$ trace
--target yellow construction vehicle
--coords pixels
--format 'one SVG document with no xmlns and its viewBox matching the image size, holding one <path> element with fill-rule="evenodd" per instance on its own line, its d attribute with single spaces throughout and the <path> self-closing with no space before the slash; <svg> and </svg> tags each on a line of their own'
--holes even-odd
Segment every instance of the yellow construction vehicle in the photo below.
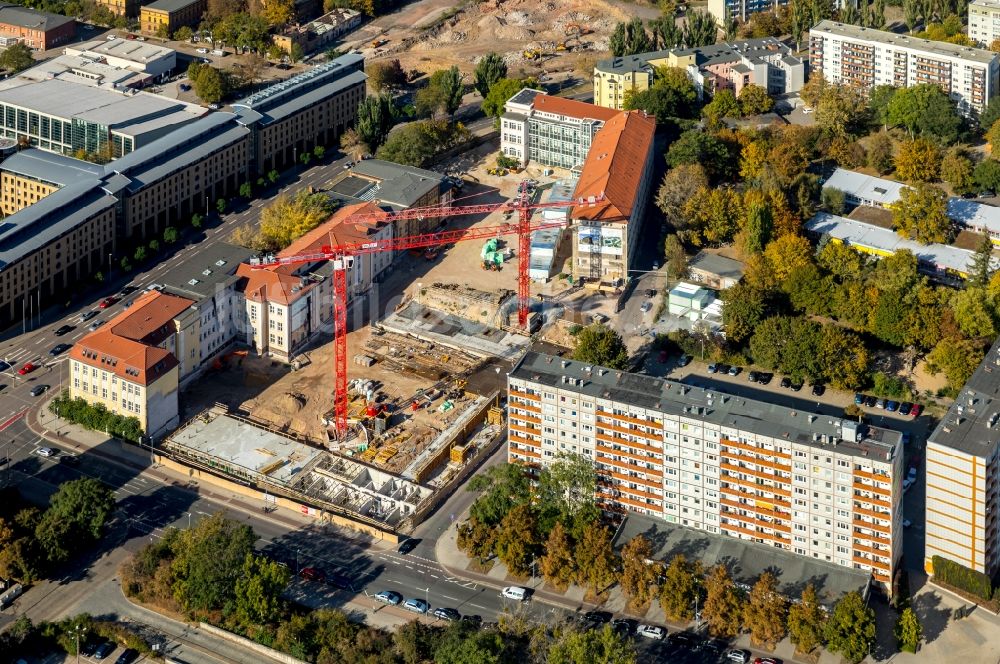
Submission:
<svg viewBox="0 0 1000 664">
<path fill-rule="evenodd" d="M 523 51 L 523 57 L 530 60 L 538 60 L 541 56 L 541 51 L 537 49 L 531 49 Z"/>
<path fill-rule="evenodd" d="M 555 46 L 555 50 L 558 51 L 563 51 L 567 50 L 567 46 L 565 42 L 560 42 Z"/>
</svg>

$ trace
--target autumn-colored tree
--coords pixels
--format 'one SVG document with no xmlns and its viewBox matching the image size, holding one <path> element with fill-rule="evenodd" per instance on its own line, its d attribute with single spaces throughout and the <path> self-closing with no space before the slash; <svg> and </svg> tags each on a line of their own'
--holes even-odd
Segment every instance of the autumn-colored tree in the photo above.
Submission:
<svg viewBox="0 0 1000 664">
<path fill-rule="evenodd" d="M 823 93 L 829 85 L 821 73 L 810 76 L 808 81 L 803 85 L 800 91 L 800 97 L 807 106 L 815 109 L 818 104 Z"/>
<path fill-rule="evenodd" d="M 692 564 L 682 555 L 678 554 L 672 558 L 666 570 L 663 583 L 660 588 L 659 595 L 659 602 L 662 609 L 669 619 L 682 622 L 690 621 L 695 615 L 695 601 L 699 590 L 700 564 L 696 562 Z"/>
<path fill-rule="evenodd" d="M 708 625 L 710 633 L 715 637 L 730 638 L 735 637 L 740 631 L 742 627 L 742 602 L 738 591 L 725 565 L 717 564 L 709 573 L 705 580 L 706 600 L 702 615 Z"/>
<path fill-rule="evenodd" d="M 650 560 L 652 553 L 652 547 L 648 539 L 640 533 L 631 540 L 621 549 L 621 568 L 620 584 L 624 593 L 629 599 L 632 606 L 637 608 L 645 606 L 652 598 L 653 594 L 652 585 L 655 579 L 656 571 Z"/>
<path fill-rule="evenodd" d="M 956 148 L 948 151 L 941 161 L 940 174 L 941 179 L 949 184 L 954 192 L 958 194 L 972 192 L 975 184 L 973 176 L 973 164 L 962 148 Z"/>
<path fill-rule="evenodd" d="M 750 84 L 745 86 L 741 89 L 738 99 L 740 109 L 742 116 L 751 116 L 769 112 L 772 108 L 774 104 L 774 100 L 768 95 L 766 88 L 755 84 Z"/>
<path fill-rule="evenodd" d="M 292 0 L 268 0 L 264 4 L 260 12 L 261 17 L 272 27 L 280 27 L 285 25 L 291 20 L 294 13 L 294 8 Z"/>
<path fill-rule="evenodd" d="M 847 169 L 854 169 L 863 166 L 867 160 L 867 156 L 864 147 L 857 141 L 849 139 L 843 136 L 836 136 L 830 143 L 828 150 L 829 156 L 840 166 Z"/>
<path fill-rule="evenodd" d="M 1000 120 L 997 120 L 987 131 L 985 137 L 989 144 L 991 153 L 995 155 L 1000 154 Z"/>
<path fill-rule="evenodd" d="M 967 381 L 983 358 L 984 352 L 983 345 L 977 341 L 946 336 L 940 340 L 927 357 L 927 368 L 933 374 L 943 372 L 950 387 L 954 390 L 960 389 Z"/>
<path fill-rule="evenodd" d="M 763 141 L 758 140 L 750 142 L 742 148 L 740 163 L 740 176 L 749 181 L 755 179 L 760 176 L 763 167 L 767 161 L 768 149 Z"/>
<path fill-rule="evenodd" d="M 557 521 L 550 532 L 544 547 L 544 553 L 539 560 L 539 569 L 546 581 L 562 591 L 576 578 L 576 569 L 572 545 L 566 530 L 562 523 Z"/>
<path fill-rule="evenodd" d="M 357 131 L 352 128 L 346 130 L 342 135 L 340 141 L 341 150 L 350 157 L 356 159 L 362 155 L 370 153 L 370 149 L 368 145 L 364 143 Z"/>
<path fill-rule="evenodd" d="M 892 170 L 894 165 L 893 148 L 893 141 L 887 132 L 878 132 L 870 137 L 868 145 L 867 162 L 869 167 L 874 169 L 880 174 L 884 174 L 888 173 Z"/>
<path fill-rule="evenodd" d="M 901 143 L 895 159 L 896 172 L 900 179 L 915 182 L 922 181 L 926 182 L 936 180 L 939 174 L 941 158 L 940 151 L 934 143 L 927 139 L 918 138 Z"/>
<path fill-rule="evenodd" d="M 799 235 L 788 234 L 777 238 L 768 244 L 765 249 L 764 254 L 774 273 L 774 277 L 780 282 L 785 280 L 795 269 L 812 262 L 813 258 L 812 248 L 807 239 Z"/>
<path fill-rule="evenodd" d="M 232 238 L 233 242 L 254 250 L 264 252 L 273 252 L 288 246 L 291 242 L 328 219 L 334 207 L 330 199 L 323 193 L 311 193 L 305 189 L 301 189 L 293 196 L 281 195 L 272 203 L 263 209 L 260 216 L 260 225 L 257 231 L 246 225 L 234 232 Z"/>
<path fill-rule="evenodd" d="M 852 86 L 844 85 L 830 85 L 823 90 L 814 114 L 816 125 L 826 134 L 832 136 L 840 136 L 854 134 L 857 126 L 866 113 L 866 104 L 860 90 Z"/>
<path fill-rule="evenodd" d="M 797 651 L 803 654 L 808 654 L 823 643 L 823 635 L 826 618 L 826 614 L 820 605 L 813 584 L 809 583 L 803 590 L 799 603 L 793 604 L 789 607 L 787 621 L 789 636 Z"/>
<path fill-rule="evenodd" d="M 996 52 L 1000 52 L 1000 39 L 994 39 L 989 46 L 989 50 Z"/>
<path fill-rule="evenodd" d="M 738 193 L 731 188 L 700 189 L 684 206 L 683 214 L 689 221 L 689 241 L 697 246 L 722 244 L 732 240 L 739 228 L 739 224 L 742 217 L 742 202 Z"/>
<path fill-rule="evenodd" d="M 482 565 L 493 553 L 496 538 L 496 530 L 492 527 L 473 517 L 458 527 L 456 543 L 457 547 L 471 558 L 476 558 Z"/>
<path fill-rule="evenodd" d="M 894 226 L 899 234 L 917 241 L 923 244 L 948 242 L 952 234 L 952 224 L 947 212 L 947 194 L 937 186 L 920 183 L 913 187 L 905 187 L 901 189 L 899 201 L 891 205 Z"/>
<path fill-rule="evenodd" d="M 756 646 L 764 645 L 769 648 L 773 648 L 785 635 L 785 616 L 787 608 L 787 603 L 783 596 L 778 592 L 777 581 L 771 572 L 765 571 L 750 592 L 747 602 L 744 606 L 743 619 L 745 627 L 750 633 L 751 643 Z"/>
<path fill-rule="evenodd" d="M 684 209 L 687 201 L 702 189 L 707 189 L 709 184 L 707 175 L 703 167 L 699 164 L 682 164 L 677 167 L 669 170 L 665 175 L 657 192 L 655 200 L 656 204 L 676 230 L 681 231 L 687 226 L 688 220 L 684 213 Z"/>
<path fill-rule="evenodd" d="M 397 87 L 405 84 L 407 80 L 407 75 L 398 59 L 373 62 L 367 65 L 366 70 L 368 77 L 368 85 L 377 93 L 390 90 Z"/>
<path fill-rule="evenodd" d="M 495 547 L 498 559 L 505 564 L 509 572 L 514 576 L 525 577 L 531 573 L 531 564 L 537 552 L 540 543 L 537 528 L 537 518 L 531 505 L 522 504 L 515 507 L 506 515 L 497 528 Z"/>
<path fill-rule="evenodd" d="M 602 525 L 598 522 L 593 522 L 584 530 L 581 540 L 575 549 L 578 581 L 581 585 L 585 585 L 594 594 L 598 594 L 613 583 L 616 577 L 616 561 L 611 542 L 611 534 L 607 527 Z"/>
</svg>

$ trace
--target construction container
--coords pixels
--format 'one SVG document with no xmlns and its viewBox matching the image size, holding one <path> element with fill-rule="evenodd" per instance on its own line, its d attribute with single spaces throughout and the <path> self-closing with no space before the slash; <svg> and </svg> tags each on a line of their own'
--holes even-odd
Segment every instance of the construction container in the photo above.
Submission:
<svg viewBox="0 0 1000 664">
<path fill-rule="evenodd" d="M 466 443 L 464 444 L 457 444 L 452 447 L 450 453 L 450 459 L 451 463 L 460 464 L 464 464 L 471 455 L 475 448 L 470 444 Z"/>
<path fill-rule="evenodd" d="M 367 355 L 361 354 L 357 354 L 354 358 L 354 364 L 364 367 L 370 367 L 374 365 L 376 361 L 373 357 Z"/>
</svg>

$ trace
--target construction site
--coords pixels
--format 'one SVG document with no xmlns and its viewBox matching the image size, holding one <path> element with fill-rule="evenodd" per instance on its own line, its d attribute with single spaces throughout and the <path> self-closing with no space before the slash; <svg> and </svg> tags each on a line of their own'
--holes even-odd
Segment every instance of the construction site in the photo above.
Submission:
<svg viewBox="0 0 1000 664">
<path fill-rule="evenodd" d="M 347 37 L 346 45 L 361 51 L 370 62 L 383 58 L 399 59 L 404 68 L 431 71 L 456 65 L 467 71 L 481 57 L 491 50 L 500 53 L 510 68 L 523 68 L 526 73 L 574 69 L 582 57 L 602 55 L 608 51 L 608 40 L 617 22 L 629 20 L 636 12 L 632 4 L 627 12 L 613 2 L 572 0 L 540 2 L 517 0 L 475 2 L 457 7 L 452 3 L 426 0 L 394 14 L 374 20 Z M 652 17 L 659 12 L 654 7 L 644 7 Z"/>
</svg>

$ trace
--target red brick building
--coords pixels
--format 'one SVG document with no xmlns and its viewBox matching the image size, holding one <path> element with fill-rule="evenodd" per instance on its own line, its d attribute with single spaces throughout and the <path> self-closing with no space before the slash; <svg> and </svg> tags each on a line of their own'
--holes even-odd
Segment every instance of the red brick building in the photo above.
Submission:
<svg viewBox="0 0 1000 664">
<path fill-rule="evenodd" d="M 35 10 L 12 4 L 0 3 L 0 38 L 13 38 L 23 42 L 33 50 L 46 50 L 70 41 L 76 34 L 76 24 L 74 19 L 59 15 Z"/>
</svg>

